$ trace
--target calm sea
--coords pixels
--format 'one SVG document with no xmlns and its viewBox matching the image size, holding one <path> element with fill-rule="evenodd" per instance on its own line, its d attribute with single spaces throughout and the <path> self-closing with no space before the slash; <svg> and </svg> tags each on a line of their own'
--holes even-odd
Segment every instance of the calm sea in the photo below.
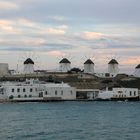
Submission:
<svg viewBox="0 0 140 140">
<path fill-rule="evenodd" d="M 140 102 L 51 102 L 47 103 L 8 103 L 0 104 L 0 140 L 140 140 Z"/>
</svg>

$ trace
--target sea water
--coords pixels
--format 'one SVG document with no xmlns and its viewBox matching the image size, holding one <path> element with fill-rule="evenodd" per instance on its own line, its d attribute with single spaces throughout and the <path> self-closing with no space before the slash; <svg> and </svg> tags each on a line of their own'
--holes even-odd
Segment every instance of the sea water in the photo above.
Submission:
<svg viewBox="0 0 140 140">
<path fill-rule="evenodd" d="M 140 140 L 140 102 L 81 102 L 76 102 L 73 101 L 69 102 L 58 102 L 36 103 L 0 103 L 0 140 Z"/>
</svg>

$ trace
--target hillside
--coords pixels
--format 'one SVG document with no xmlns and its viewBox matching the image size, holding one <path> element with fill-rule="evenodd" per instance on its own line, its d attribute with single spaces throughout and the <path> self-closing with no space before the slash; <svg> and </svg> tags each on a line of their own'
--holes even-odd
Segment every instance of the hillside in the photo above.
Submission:
<svg viewBox="0 0 140 140">
<path fill-rule="evenodd" d="M 100 78 L 96 76 L 91 74 L 77 73 L 60 73 L 50 72 L 48 73 L 39 74 L 25 75 L 18 75 L 3 77 L 0 78 L 0 81 L 23 81 L 28 78 L 37 78 L 43 81 L 56 82 L 65 82 L 78 89 L 104 89 L 107 87 L 110 89 L 114 87 L 122 87 L 135 88 L 139 88 L 140 90 L 140 78 L 134 78 L 133 76 L 129 76 L 124 74 L 120 74 L 118 75 L 114 78 Z"/>
</svg>

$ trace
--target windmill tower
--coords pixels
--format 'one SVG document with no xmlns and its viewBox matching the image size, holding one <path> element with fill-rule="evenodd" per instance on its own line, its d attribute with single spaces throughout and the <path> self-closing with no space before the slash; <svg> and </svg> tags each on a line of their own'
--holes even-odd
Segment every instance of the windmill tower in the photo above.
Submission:
<svg viewBox="0 0 140 140">
<path fill-rule="evenodd" d="M 25 74 L 29 74 L 34 73 L 34 63 L 32 59 L 31 58 L 27 58 L 24 62 L 24 72 Z"/>
<path fill-rule="evenodd" d="M 119 63 L 114 59 L 113 58 L 110 62 L 109 60 L 108 67 L 108 73 L 113 74 L 118 74 L 119 72 L 119 66 L 118 68 Z"/>
<path fill-rule="evenodd" d="M 88 60 L 84 62 L 84 73 L 94 73 L 94 64 L 92 60 L 90 59 L 88 59 Z"/>
<path fill-rule="evenodd" d="M 140 64 L 138 64 L 135 68 L 134 76 L 136 77 L 140 77 Z"/>
<path fill-rule="evenodd" d="M 30 74 L 35 72 L 35 70 L 40 68 L 41 66 L 41 62 L 37 60 L 39 60 L 39 56 L 34 52 L 24 52 L 23 54 L 19 54 L 19 60 L 18 58 L 17 68 L 16 72 L 20 74 Z"/>
<path fill-rule="evenodd" d="M 59 70 L 62 72 L 68 72 L 71 68 L 71 63 L 67 58 L 63 58 L 59 63 Z"/>
</svg>

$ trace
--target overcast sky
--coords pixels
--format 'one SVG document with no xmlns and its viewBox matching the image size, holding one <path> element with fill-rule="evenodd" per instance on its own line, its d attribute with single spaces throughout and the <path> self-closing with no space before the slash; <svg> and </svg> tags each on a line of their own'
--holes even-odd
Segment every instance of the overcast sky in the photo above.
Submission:
<svg viewBox="0 0 140 140">
<path fill-rule="evenodd" d="M 36 69 L 51 69 L 58 68 L 58 63 L 63 57 L 67 57 L 71 62 L 73 67 L 78 67 L 83 68 L 83 64 L 86 59 L 91 58 L 95 64 L 95 71 L 101 71 L 99 72 L 107 71 L 107 63 L 112 58 L 116 58 L 120 64 L 121 72 L 133 72 L 135 67 L 140 61 L 140 1 L 136 0 L 84 0 L 47 0 L 0 0 L 0 62 L 9 63 L 10 69 L 16 69 L 18 63 L 22 69 L 22 63 L 27 57 L 31 57 L 35 62 Z"/>
</svg>

